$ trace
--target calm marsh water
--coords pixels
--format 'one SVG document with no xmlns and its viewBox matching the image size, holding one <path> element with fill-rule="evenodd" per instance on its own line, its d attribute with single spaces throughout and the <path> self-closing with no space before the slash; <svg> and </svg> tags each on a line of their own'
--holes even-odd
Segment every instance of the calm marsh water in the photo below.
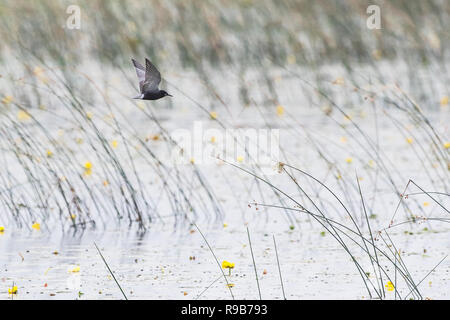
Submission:
<svg viewBox="0 0 450 320">
<path fill-rule="evenodd" d="M 102 261 L 94 245 L 98 245 L 129 299 L 194 299 L 209 286 L 200 299 L 230 299 L 230 294 L 215 259 L 197 230 L 184 220 L 175 226 L 169 204 L 161 204 L 157 218 L 144 233 L 126 222 L 118 223 L 109 212 L 104 212 L 95 229 L 90 227 L 74 232 L 69 223 L 56 215 L 41 223 L 41 231 L 33 230 L 28 227 L 16 228 L 8 215 L 3 217 L 5 231 L 0 236 L 0 299 L 123 299 L 122 294 Z M 369 299 L 359 273 L 348 254 L 324 228 L 303 213 L 289 212 L 276 208 L 255 207 L 252 203 L 279 204 L 279 198 L 266 184 L 257 185 L 253 177 L 228 165 L 213 162 L 198 165 L 199 172 L 206 178 L 222 209 L 223 217 L 207 210 L 195 220 L 205 235 L 220 263 L 224 260 L 236 263 L 229 279 L 235 299 L 256 299 L 258 294 L 246 229 L 250 230 L 262 295 L 266 299 L 283 299 L 272 235 L 276 237 L 286 299 Z M 371 229 L 377 231 L 387 227 L 399 200 L 392 187 L 402 190 L 410 178 L 427 191 L 442 191 L 448 174 L 437 163 L 416 154 L 428 148 L 424 134 L 408 141 L 390 119 L 395 117 L 413 133 L 417 124 L 392 109 L 386 115 L 380 107 L 372 108 L 369 102 L 357 102 L 348 112 L 363 130 L 377 141 L 380 153 L 390 170 L 392 181 L 387 180 L 370 161 L 357 137 L 358 132 L 343 115 L 337 115 L 334 122 L 325 116 L 320 105 L 310 103 L 296 91 L 296 81 L 287 79 L 283 104 L 285 114 L 278 114 L 274 107 L 264 107 L 259 112 L 253 107 L 243 108 L 233 107 L 230 115 L 222 108 L 218 117 L 227 121 L 230 128 L 280 128 L 280 159 L 306 171 L 332 187 L 349 207 L 366 237 L 368 232 L 355 182 L 357 174 L 369 210 Z M 437 263 L 449 253 L 450 241 L 448 223 L 430 221 L 423 223 L 407 223 L 388 231 L 415 283 L 420 282 Z M 149 104 L 168 132 L 182 128 L 192 131 L 195 121 L 201 121 L 205 127 L 217 128 L 217 124 L 192 106 L 192 102 L 182 95 L 174 96 L 173 106 Z M 447 299 L 450 291 L 450 260 L 446 260 L 419 285 L 423 298 Z M 330 217 L 348 226 L 353 226 L 349 219 L 330 194 L 299 175 L 298 179 Z M 413 215 L 448 218 L 442 208 L 423 194 L 404 199 L 411 205 L 409 212 L 400 210 L 395 220 L 398 224 Z M 143 138 L 158 132 L 158 128 L 137 113 L 134 103 L 127 100 L 119 109 Z M 309 204 L 292 180 L 273 166 L 267 172 L 268 180 L 302 203 Z M 140 176 L 153 200 L 160 201 L 157 195 L 162 186 L 154 180 L 154 172 L 137 152 L 132 154 Z M 449 109 L 437 108 L 425 112 L 441 136 L 448 136 Z M 77 132 L 69 122 L 56 121 L 52 113 L 36 110 L 35 114 L 55 135 L 60 130 Z M 74 162 L 83 163 L 92 152 L 83 145 L 75 144 L 70 133 L 58 137 L 65 148 L 76 150 L 73 154 Z M 370 271 L 369 278 L 376 282 L 370 262 L 361 249 L 350 244 L 354 256 L 360 260 L 363 268 Z M 154 153 L 163 155 L 172 150 L 165 141 L 151 139 L 148 143 Z M 118 76 L 111 79 L 111 100 L 122 101 L 123 97 L 113 91 L 122 84 Z M 402 297 L 408 296 L 409 288 L 401 281 L 397 287 Z M 94 122 L 110 111 L 95 108 Z M 126 161 L 127 151 L 120 144 L 116 153 Z M 338 88 L 344 92 L 341 97 L 354 102 L 349 89 Z M 198 193 L 198 185 L 192 184 L 188 193 L 193 199 Z M 102 186 L 102 180 L 94 175 L 87 182 Z M 396 272 L 383 260 L 383 266 L 393 278 Z M 8 296 L 8 289 L 17 284 L 18 294 Z M 438 200 L 448 209 L 448 197 L 442 196 Z M 386 290 L 386 298 L 394 300 L 394 293 Z M 178 79 L 180 87 L 192 80 Z M 201 96 L 196 86 L 190 94 Z M 284 202 L 285 207 L 295 208 L 292 202 Z M 324 157 L 333 162 L 334 167 L 323 161 Z M 64 110 L 53 106 L 58 113 L 65 114 Z M 192 170 L 189 163 L 180 169 Z M 86 205 L 93 205 L 87 196 Z M 112 129 L 105 125 L 104 132 Z M 231 106 L 235 98 L 230 96 Z"/>
</svg>

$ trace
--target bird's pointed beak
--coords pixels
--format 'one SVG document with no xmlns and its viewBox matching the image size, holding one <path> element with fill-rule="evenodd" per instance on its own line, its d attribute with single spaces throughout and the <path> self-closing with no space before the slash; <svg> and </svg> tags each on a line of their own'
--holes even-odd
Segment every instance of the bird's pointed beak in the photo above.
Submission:
<svg viewBox="0 0 450 320">
<path fill-rule="evenodd" d="M 171 94 L 167 94 L 168 96 L 173 97 Z"/>
</svg>

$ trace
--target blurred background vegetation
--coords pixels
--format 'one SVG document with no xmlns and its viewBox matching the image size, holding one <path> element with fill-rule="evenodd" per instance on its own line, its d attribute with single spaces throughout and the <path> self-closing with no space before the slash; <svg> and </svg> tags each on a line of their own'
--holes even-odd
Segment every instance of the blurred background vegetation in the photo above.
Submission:
<svg viewBox="0 0 450 320">
<path fill-rule="evenodd" d="M 157 65 L 166 64 L 198 70 L 207 65 L 226 68 L 230 66 L 241 68 L 262 64 L 264 58 L 275 64 L 320 65 L 337 62 L 349 67 L 354 63 L 369 63 L 381 59 L 405 59 L 413 63 L 427 64 L 432 60 L 445 64 L 445 57 L 449 56 L 450 2 L 443 0 L 417 1 L 405 0 L 377 1 L 289 0 L 285 1 L 265 0 L 208 1 L 200 0 L 176 1 L 114 1 L 94 0 L 90 1 L 4 0 L 0 4 L 0 46 L 2 54 L 8 48 L 24 55 L 32 53 L 44 59 L 51 59 L 61 66 L 68 64 L 75 65 L 87 57 L 112 65 L 129 64 L 129 56 L 149 56 Z M 366 27 L 367 7 L 375 3 L 381 7 L 382 30 L 370 30 Z M 81 9 L 81 30 L 70 30 L 64 27 L 68 16 L 65 9 L 72 4 L 80 5 Z"/>
<path fill-rule="evenodd" d="M 29 208 L 30 219 L 16 214 L 18 222 L 43 220 L 52 206 L 76 225 L 72 213 L 76 207 L 77 219 L 93 220 L 92 210 L 102 216 L 104 212 L 114 212 L 119 219 L 128 216 L 129 220 L 142 222 L 146 213 L 153 219 L 162 210 L 148 182 L 158 176 L 167 190 L 167 201 L 175 215 L 181 216 L 190 211 L 221 217 L 223 211 L 212 190 L 196 166 L 180 169 L 174 173 L 154 151 L 157 140 L 171 145 L 170 130 L 199 119 L 213 120 L 223 128 L 253 125 L 264 127 L 300 128 L 298 112 L 319 112 L 316 123 L 320 129 L 326 119 L 349 136 L 348 125 L 364 138 L 351 150 L 365 162 L 372 160 L 381 161 L 377 119 L 375 115 L 376 143 L 357 124 L 368 112 L 385 117 L 406 141 L 426 140 L 414 154 L 423 156 L 421 172 L 427 173 L 433 190 L 439 190 L 436 180 L 447 188 L 450 165 L 448 155 L 444 124 L 434 128 L 421 110 L 435 110 L 434 117 L 443 123 L 448 116 L 450 71 L 448 73 L 450 34 L 450 0 L 337 1 L 329 0 L 268 0 L 106 1 L 1 0 L 0 5 L 0 106 L 0 149 L 12 159 L 4 157 L 0 177 L 8 192 L 15 188 L 15 196 L 2 199 L 8 209 Z M 131 56 L 142 62 L 148 56 L 160 70 L 174 98 L 147 104 L 130 99 L 138 85 L 130 60 Z M 330 148 L 328 135 L 325 142 L 301 144 L 313 148 L 327 168 L 335 170 L 341 160 Z M 395 195 L 399 194 L 398 183 L 405 183 L 409 174 L 400 175 L 392 163 L 383 165 L 384 174 Z M 381 30 L 371 30 L 366 26 L 368 5 L 381 6 Z M 66 24 L 70 4 L 81 8 L 81 29 L 69 29 Z M 94 175 L 82 173 L 91 162 L 104 166 L 103 171 L 95 170 L 97 183 L 91 185 Z M 407 126 L 403 118 L 394 119 L 394 110 L 406 115 L 416 127 Z M 59 189 L 60 195 L 50 197 L 45 191 Z M 18 168 L 8 167 L 11 163 L 23 169 L 23 176 L 18 176 Z M 116 145 L 124 145 L 125 151 L 115 153 Z M 341 186 L 341 170 L 337 169 L 337 184 Z M 152 173 L 144 179 L 142 175 L 144 168 Z M 179 112 L 166 112 L 166 107 L 174 107 Z M 248 195 L 245 200 L 234 202 L 241 204 L 255 197 Z M 247 123 L 240 122 L 247 111 Z M 378 171 L 372 183 L 377 187 Z M 348 178 L 354 184 L 353 170 Z M 192 201 L 192 189 L 198 198 Z M 294 134 L 290 142 L 299 140 Z M 66 202 L 71 197 L 75 204 Z"/>
</svg>

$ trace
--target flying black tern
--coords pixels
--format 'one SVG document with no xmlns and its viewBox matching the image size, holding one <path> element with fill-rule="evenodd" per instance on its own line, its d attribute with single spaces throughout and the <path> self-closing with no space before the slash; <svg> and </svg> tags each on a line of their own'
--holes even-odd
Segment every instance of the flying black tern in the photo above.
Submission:
<svg viewBox="0 0 450 320">
<path fill-rule="evenodd" d="M 166 96 L 172 96 L 163 90 L 159 90 L 158 86 L 161 81 L 161 74 L 153 64 L 146 58 L 145 60 L 146 66 L 145 68 L 138 62 L 136 60 L 132 59 L 133 64 L 135 68 L 138 79 L 139 79 L 140 93 L 138 96 L 134 97 L 134 99 L 151 100 L 156 100 L 162 98 Z"/>
</svg>

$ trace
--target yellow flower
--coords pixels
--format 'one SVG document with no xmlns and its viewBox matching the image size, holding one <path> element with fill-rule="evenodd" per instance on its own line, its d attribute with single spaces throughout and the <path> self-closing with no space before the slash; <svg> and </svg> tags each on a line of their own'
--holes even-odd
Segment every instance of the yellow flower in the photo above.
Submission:
<svg viewBox="0 0 450 320">
<path fill-rule="evenodd" d="M 287 57 L 287 60 L 288 64 L 294 64 L 296 63 L 296 59 L 295 55 L 291 54 L 290 53 Z"/>
<path fill-rule="evenodd" d="M 71 214 L 71 219 L 74 220 L 76 219 L 76 215 L 75 214 Z"/>
<path fill-rule="evenodd" d="M 118 141 L 117 140 L 113 140 L 111 143 L 111 144 L 113 148 L 117 148 L 118 144 Z"/>
<path fill-rule="evenodd" d="M 103 117 L 103 118 L 105 121 L 106 122 L 110 124 L 111 122 L 115 117 L 116 116 L 112 113 L 110 113 Z"/>
<path fill-rule="evenodd" d="M 36 66 L 33 71 L 34 75 L 39 76 L 37 75 L 41 74 L 44 70 L 38 66 Z"/>
<path fill-rule="evenodd" d="M 92 171 L 92 163 L 90 161 L 86 161 L 84 165 L 85 172 L 86 171 Z"/>
<path fill-rule="evenodd" d="M 424 201 L 423 206 L 429 206 L 429 202 L 425 202 Z"/>
<path fill-rule="evenodd" d="M 242 156 L 238 156 L 237 159 L 238 162 L 243 162 L 244 158 Z"/>
<path fill-rule="evenodd" d="M 450 142 L 446 142 L 445 144 L 444 142 L 444 147 L 445 149 L 449 149 L 450 147 Z"/>
<path fill-rule="evenodd" d="M 386 285 L 384 286 L 386 287 L 388 291 L 392 291 L 394 290 L 394 286 L 391 281 L 388 281 Z"/>
<path fill-rule="evenodd" d="M 211 143 L 215 143 L 216 141 L 216 140 L 215 136 L 212 136 L 210 140 Z"/>
<path fill-rule="evenodd" d="M 76 273 L 80 272 L 80 266 L 76 266 L 72 268 L 68 271 L 72 273 Z"/>
<path fill-rule="evenodd" d="M 345 137 L 341 137 L 340 140 L 342 143 L 346 143 L 347 142 L 347 138 Z"/>
<path fill-rule="evenodd" d="M 23 110 L 19 110 L 17 114 L 17 116 L 18 120 L 23 121 L 29 120 L 31 118 L 29 113 Z"/>
<path fill-rule="evenodd" d="M 321 107 L 322 113 L 323 111 L 326 115 L 330 115 L 331 114 L 333 110 L 331 106 L 329 105 L 325 105 Z"/>
<path fill-rule="evenodd" d="M 234 287 L 234 284 L 233 283 L 229 283 L 228 282 L 227 287 L 232 288 Z"/>
<path fill-rule="evenodd" d="M 32 225 L 32 228 L 36 230 L 40 230 L 40 224 L 36 222 Z"/>
<path fill-rule="evenodd" d="M 53 156 L 53 152 L 51 150 L 47 150 L 47 157 L 50 158 Z"/>
<path fill-rule="evenodd" d="M 145 104 L 141 102 L 137 102 L 137 106 L 142 110 L 146 109 L 145 108 Z"/>
<path fill-rule="evenodd" d="M 339 77 L 332 82 L 332 83 L 336 85 L 343 85 L 344 83 L 344 78 L 340 77 Z"/>
<path fill-rule="evenodd" d="M 413 139 L 408 137 L 406 140 L 409 144 L 412 144 L 413 140 Z"/>
<path fill-rule="evenodd" d="M 225 269 L 233 269 L 235 265 L 234 263 L 231 263 L 227 261 L 223 261 L 222 264 L 222 268 Z"/>
<path fill-rule="evenodd" d="M 353 162 L 353 159 L 350 157 L 349 157 L 344 160 L 348 163 L 349 163 L 349 164 Z"/>
<path fill-rule="evenodd" d="M 88 119 L 92 119 L 93 117 L 93 113 L 91 112 L 86 112 L 86 116 Z"/>
<path fill-rule="evenodd" d="M 217 119 L 217 112 L 213 111 L 210 112 L 210 117 L 213 119 Z"/>
<path fill-rule="evenodd" d="M 282 116 L 284 114 L 284 110 L 283 106 L 279 105 L 276 107 L 276 112 L 278 116 Z"/>
<path fill-rule="evenodd" d="M 4 233 L 5 229 L 3 226 L 0 226 L 0 233 Z"/>
<path fill-rule="evenodd" d="M 12 96 L 8 95 L 9 96 L 5 96 L 2 100 L 2 103 L 7 105 L 8 104 L 12 102 L 14 100 Z"/>
<path fill-rule="evenodd" d="M 373 58 L 376 60 L 380 60 L 382 56 L 382 52 L 379 50 L 373 50 L 372 53 Z"/>
<path fill-rule="evenodd" d="M 195 163 L 195 159 L 193 158 L 191 158 L 190 161 L 191 164 L 194 164 Z"/>
<path fill-rule="evenodd" d="M 229 225 L 226 223 L 224 223 L 223 226 L 225 228 Z M 0 231 L 1 233 L 1 228 Z"/>
<path fill-rule="evenodd" d="M 13 288 L 8 288 L 8 294 L 17 294 L 18 290 L 18 287 L 16 286 L 11 287 Z"/>
<path fill-rule="evenodd" d="M 33 72 L 36 77 L 43 82 L 46 83 L 48 82 L 48 80 L 44 73 L 44 70 L 38 66 L 34 68 Z"/>
<path fill-rule="evenodd" d="M 444 106 L 449 104 L 449 97 L 447 96 L 443 96 L 441 100 L 440 101 L 441 106 Z"/>
</svg>

